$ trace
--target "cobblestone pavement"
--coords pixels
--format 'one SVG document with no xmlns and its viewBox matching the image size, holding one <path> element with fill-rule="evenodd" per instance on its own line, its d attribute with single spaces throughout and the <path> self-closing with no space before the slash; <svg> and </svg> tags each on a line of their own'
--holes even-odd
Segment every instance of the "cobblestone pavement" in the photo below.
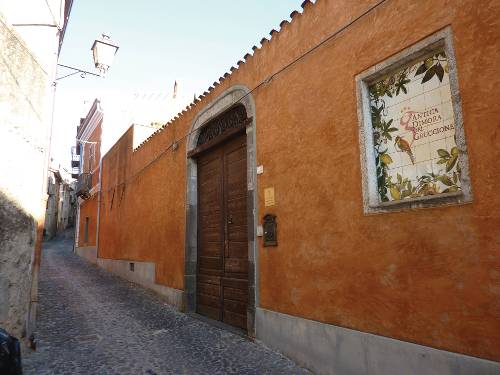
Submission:
<svg viewBox="0 0 500 375">
<path fill-rule="evenodd" d="M 40 280 L 38 326 L 36 336 L 38 345 L 37 351 L 23 357 L 24 372 L 28 375 L 73 375 L 142 374 L 146 375 L 181 374 L 311 374 L 283 356 L 243 337 L 218 328 L 176 311 L 152 293 L 112 275 L 85 261 L 72 253 L 72 241 L 65 239 L 58 239 L 44 244 Z"/>
</svg>

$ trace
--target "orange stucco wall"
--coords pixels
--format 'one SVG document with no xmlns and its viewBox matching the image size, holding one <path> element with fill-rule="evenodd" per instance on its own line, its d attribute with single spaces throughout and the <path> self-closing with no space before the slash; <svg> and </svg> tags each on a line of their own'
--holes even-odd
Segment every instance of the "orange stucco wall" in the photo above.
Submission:
<svg viewBox="0 0 500 375">
<path fill-rule="evenodd" d="M 79 232 L 78 245 L 79 247 L 96 246 L 97 224 L 97 220 L 98 196 L 94 194 L 90 199 L 86 200 L 80 204 L 79 219 Z M 85 225 L 86 217 L 90 218 L 89 219 L 88 230 L 88 241 L 85 241 Z"/>
<path fill-rule="evenodd" d="M 253 92 L 256 108 L 257 163 L 264 165 L 265 173 L 258 177 L 259 214 L 271 212 L 277 215 L 279 224 L 279 247 L 259 249 L 260 306 L 267 309 L 489 359 L 500 360 L 499 250 L 498 246 L 499 208 L 498 181 L 499 177 L 498 101 L 494 93 L 499 84 L 500 3 L 496 1 L 431 1 L 389 0 L 322 46 Z M 363 71 L 448 25 L 452 26 L 474 198 L 472 204 L 367 216 L 363 215 L 355 76 Z M 186 170 L 185 135 L 197 113 L 229 87 L 240 84 L 253 88 L 294 58 L 362 13 L 376 1 L 320 0 L 314 5 L 307 5 L 304 14 L 296 17 L 203 100 L 132 154 L 132 129 L 125 134 L 104 158 L 99 256 L 104 258 L 147 260 L 157 263 L 157 282 L 176 288 L 183 288 Z M 263 189 L 274 185 L 277 205 L 268 210 L 263 203 Z M 180 149 L 169 149 L 175 133 Z"/>
<path fill-rule="evenodd" d="M 100 230 L 99 258 L 130 259 L 155 262 L 157 269 L 157 282 L 178 289 L 183 289 L 184 265 L 184 231 L 185 161 L 181 150 L 175 153 L 159 159 L 156 163 L 135 177 L 138 168 L 142 168 L 147 161 L 148 154 L 144 155 L 138 153 L 131 155 L 133 136 L 131 128 L 106 155 L 103 163 Z M 162 134 L 168 135 L 170 129 Z"/>
</svg>

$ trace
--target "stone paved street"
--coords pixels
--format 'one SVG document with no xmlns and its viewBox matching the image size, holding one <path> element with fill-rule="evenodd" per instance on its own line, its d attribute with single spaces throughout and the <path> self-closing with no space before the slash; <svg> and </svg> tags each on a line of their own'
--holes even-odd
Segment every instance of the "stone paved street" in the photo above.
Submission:
<svg viewBox="0 0 500 375">
<path fill-rule="evenodd" d="M 24 357 L 24 369 L 26 375 L 131 374 L 260 374 L 311 374 L 283 356 L 247 339 L 176 311 L 150 292 L 107 273 L 73 254 L 71 241 L 67 239 L 58 239 L 44 244 L 40 282 L 38 327 L 36 335 L 38 346 L 37 351 Z"/>
</svg>

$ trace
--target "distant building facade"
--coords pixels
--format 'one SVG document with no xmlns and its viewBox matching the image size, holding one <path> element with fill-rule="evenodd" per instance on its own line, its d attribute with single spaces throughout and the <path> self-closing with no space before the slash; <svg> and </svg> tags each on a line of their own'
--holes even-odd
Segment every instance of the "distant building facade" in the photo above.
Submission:
<svg viewBox="0 0 500 375">
<path fill-rule="evenodd" d="M 57 229 L 59 232 L 63 232 L 68 229 L 74 227 L 76 215 L 76 202 L 77 204 L 75 188 L 77 184 L 73 181 L 65 181 L 60 185 L 59 201 L 58 214 Z"/>
<path fill-rule="evenodd" d="M 76 180 L 77 209 L 76 222 L 75 247 L 78 254 L 94 262 L 97 258 L 97 249 L 100 196 L 100 169 L 102 158 L 112 146 L 124 133 L 131 124 L 135 130 L 134 144 L 137 146 L 157 131 L 161 125 L 190 101 L 180 91 L 176 82 L 172 92 L 141 92 L 123 93 L 106 96 L 94 100 L 86 116 L 82 118 L 77 130 L 76 144 L 72 149 L 73 176 Z"/>
<path fill-rule="evenodd" d="M 63 174 L 60 170 L 49 168 L 49 173 L 47 187 L 47 192 L 48 196 L 44 224 L 44 239 L 49 240 L 55 237 L 58 233 L 63 232 L 67 229 L 74 226 L 76 205 L 75 182 L 70 182 Z"/>
<path fill-rule="evenodd" d="M 89 252 L 93 254 L 96 250 L 97 229 L 97 217 L 98 197 L 97 193 L 99 188 L 100 155 L 102 140 L 102 134 L 103 112 L 99 101 L 95 100 L 86 118 L 82 118 L 80 124 L 77 129 L 77 140 L 76 145 L 73 149 L 73 164 L 74 172 L 73 177 L 77 179 L 76 184 L 77 210 L 77 217 L 75 239 L 76 251 L 80 254 Z"/>
<path fill-rule="evenodd" d="M 57 233 L 58 215 L 59 210 L 60 192 L 60 187 L 63 182 L 59 171 L 49 170 L 49 173 L 47 187 L 47 193 L 48 197 L 44 225 L 44 238 L 49 239 L 49 240 L 55 237 Z"/>
<path fill-rule="evenodd" d="M 34 327 L 37 302 L 38 273 L 47 196 L 47 176 L 56 68 L 57 61 L 72 4 L 72 0 L 24 1 L 1 0 L 0 5 L 0 123 L 0 138 L 3 143 L 0 152 L 0 326 L 24 341 L 30 337 Z"/>
</svg>

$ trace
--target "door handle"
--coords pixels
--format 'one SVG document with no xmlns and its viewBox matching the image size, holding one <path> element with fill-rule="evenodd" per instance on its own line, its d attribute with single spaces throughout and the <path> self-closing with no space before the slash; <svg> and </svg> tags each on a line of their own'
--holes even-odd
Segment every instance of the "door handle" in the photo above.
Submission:
<svg viewBox="0 0 500 375">
<path fill-rule="evenodd" d="M 228 222 L 227 220 L 228 224 L 232 224 L 233 223 L 233 219 L 232 216 L 229 216 L 228 218 Z"/>
</svg>

